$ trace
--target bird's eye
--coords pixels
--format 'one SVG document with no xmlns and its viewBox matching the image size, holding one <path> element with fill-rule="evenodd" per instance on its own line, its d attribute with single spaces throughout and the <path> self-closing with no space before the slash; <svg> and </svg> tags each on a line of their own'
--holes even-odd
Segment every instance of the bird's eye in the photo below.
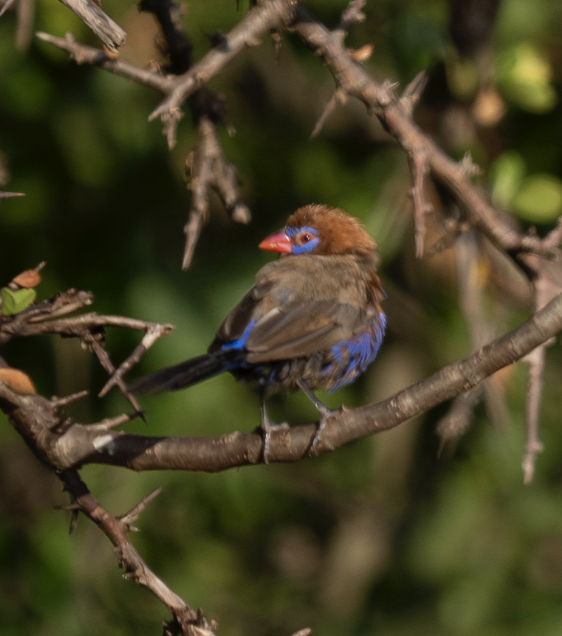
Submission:
<svg viewBox="0 0 562 636">
<path fill-rule="evenodd" d="M 297 251 L 292 253 L 309 253 L 313 249 L 314 249 L 319 239 L 315 230 L 310 228 L 302 228 L 294 232 L 294 238 L 292 239 L 294 247 Z"/>
</svg>

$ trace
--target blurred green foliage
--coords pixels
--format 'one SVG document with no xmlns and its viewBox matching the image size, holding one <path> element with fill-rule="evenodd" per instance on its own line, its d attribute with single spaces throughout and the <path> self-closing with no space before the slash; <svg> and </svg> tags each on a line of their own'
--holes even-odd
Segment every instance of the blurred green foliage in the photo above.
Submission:
<svg viewBox="0 0 562 636">
<path fill-rule="evenodd" d="M 251 285 L 255 271 L 271 258 L 257 250 L 257 243 L 299 205 L 315 201 L 342 207 L 361 218 L 381 246 L 381 271 L 388 294 L 389 335 L 376 364 L 356 385 L 326 398 L 330 405 L 358 405 L 387 396 L 474 349 L 459 308 L 453 251 L 417 261 L 414 257 L 407 158 L 361 105 L 348 101 L 331 116 L 318 139 L 308 138 L 335 85 L 325 66 L 295 36 L 285 33 L 279 63 L 268 38 L 241 54 L 209 86 L 224 95 L 237 136 L 219 131 L 226 155 L 236 167 L 254 218 L 249 226 L 232 225 L 216 200 L 189 272 L 180 273 L 188 199 L 182 166 L 196 139 L 188 114 L 180 124 L 177 148 L 168 152 L 157 122 L 146 122 L 160 95 L 100 70 L 69 61 L 66 55 L 39 41 L 23 52 L 14 46 L 16 17 L 10 11 L 0 19 L 0 149 L 12 177 L 4 188 L 27 196 L 0 202 L 0 287 L 22 271 L 46 259 L 40 299 L 72 286 L 93 291 L 96 311 L 176 324 L 175 333 L 157 344 L 136 371 L 144 373 L 203 352 L 225 314 Z M 559 408 L 562 359 L 554 347 L 549 352 L 542 417 L 543 451 L 533 485 L 523 487 L 520 466 L 524 443 L 525 365 L 500 376 L 509 414 L 504 428 L 492 428 L 487 408 L 478 405 L 473 426 L 451 457 L 438 459 L 435 427 L 448 405 L 398 429 L 298 465 L 258 467 L 212 475 L 174 473 L 138 474 L 97 465 L 83 468 L 83 478 L 105 507 L 119 515 L 159 485 L 164 490 L 141 517 L 134 543 L 149 564 L 186 601 L 219 621 L 221 634 L 288 634 L 307 625 L 323 636 L 501 636 L 556 636 L 562 631 L 562 527 Z M 449 6 L 445 1 L 385 0 L 366 5 L 367 19 L 348 34 L 350 48 L 373 42 L 376 50 L 365 66 L 378 78 L 407 83 L 421 69 L 430 73 L 428 96 L 419 109 L 420 123 L 456 158 L 469 148 L 482 166 L 494 201 L 544 234 L 562 212 L 562 10 L 557 0 L 503 0 L 484 59 L 459 56 L 449 35 Z M 3 636 L 76 636 L 160 633 L 164 610 L 146 591 L 120 578 L 109 541 L 84 518 L 69 538 L 67 513 L 52 510 L 67 501 L 56 479 L 33 457 L 3 417 L 0 428 L 0 631 Z M 134 422 L 126 430 L 157 435 L 214 435 L 257 426 L 257 397 L 228 377 L 219 377 L 182 393 L 145 398 L 148 426 Z M 45 338 L 8 343 L 1 355 L 31 375 L 41 393 L 61 395 L 88 388 L 92 394 L 71 412 L 79 421 L 92 422 L 129 408 L 118 394 L 95 398 L 106 377 L 76 342 Z M 248 9 L 231 0 L 186 3 L 185 23 L 198 58 L 209 48 L 207 33 L 230 30 Z M 161 57 L 155 45 L 156 25 L 131 3 L 120 0 L 103 7 L 129 33 L 122 57 L 141 66 Z M 79 41 L 97 45 L 95 38 L 62 4 L 38 0 L 34 29 L 60 36 L 70 30 Z M 500 304 L 501 295 L 486 278 L 484 292 L 497 332 L 525 317 L 529 308 Z M 301 395 L 272 399 L 272 417 L 294 423 L 309 421 L 316 413 Z M 310 0 L 305 6 L 331 28 L 346 5 L 340 0 Z M 107 345 L 114 362 L 124 359 L 139 340 L 136 334 L 110 332 Z M 488 110 L 475 109 L 484 75 L 494 90 L 479 94 Z M 439 239 L 439 220 L 429 228 L 429 244 Z"/>
</svg>

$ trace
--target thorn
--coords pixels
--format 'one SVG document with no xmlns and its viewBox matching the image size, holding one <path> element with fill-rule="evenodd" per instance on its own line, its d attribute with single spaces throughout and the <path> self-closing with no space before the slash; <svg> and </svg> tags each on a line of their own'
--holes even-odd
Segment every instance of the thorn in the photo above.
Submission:
<svg viewBox="0 0 562 636">
<path fill-rule="evenodd" d="M 246 205 L 241 203 L 237 203 L 231 213 L 231 217 L 233 221 L 242 224 L 246 224 L 250 223 L 251 219 L 251 214 L 250 209 Z"/>
<path fill-rule="evenodd" d="M 138 417 L 142 417 L 141 413 L 135 412 L 131 414 L 122 414 L 118 416 L 111 418 L 107 418 L 95 424 L 88 425 L 88 430 L 94 431 L 98 431 L 102 432 L 111 430 Z"/>
<path fill-rule="evenodd" d="M 13 5 L 15 0 L 6 0 L 6 1 L 0 10 L 0 17 Z"/>
<path fill-rule="evenodd" d="M 0 200 L 5 199 L 17 197 L 21 197 L 25 196 L 25 193 L 13 192 L 0 192 Z"/>
<path fill-rule="evenodd" d="M 386 106 L 395 101 L 395 89 L 399 86 L 399 82 L 393 82 L 387 79 L 382 84 L 380 88 L 378 96 L 378 100 L 381 106 Z"/>
<path fill-rule="evenodd" d="M 145 509 L 147 505 L 159 495 L 163 492 L 161 486 L 145 497 L 129 511 L 123 515 L 116 517 L 128 526 L 130 530 L 137 531 L 137 529 L 130 526 L 131 523 L 137 520 L 140 515 Z"/>
<path fill-rule="evenodd" d="M 89 394 L 90 391 L 84 390 L 79 392 L 60 398 L 53 396 L 50 401 L 53 406 L 58 409 L 68 404 L 79 400 L 83 398 Z"/>
<path fill-rule="evenodd" d="M 414 78 L 405 88 L 400 98 L 400 102 L 405 111 L 411 116 L 415 107 L 417 104 L 427 84 L 428 80 L 426 73 L 422 71 L 414 77 Z"/>
<path fill-rule="evenodd" d="M 311 140 L 319 135 L 326 121 L 338 105 L 343 104 L 347 101 L 347 93 L 340 85 L 334 92 L 327 103 L 323 111 L 317 121 L 310 136 Z"/>
<path fill-rule="evenodd" d="M 470 153 L 466 152 L 463 158 L 459 164 L 463 176 L 468 177 L 477 176 L 482 174 L 482 169 L 476 164 L 474 162 Z"/>
</svg>

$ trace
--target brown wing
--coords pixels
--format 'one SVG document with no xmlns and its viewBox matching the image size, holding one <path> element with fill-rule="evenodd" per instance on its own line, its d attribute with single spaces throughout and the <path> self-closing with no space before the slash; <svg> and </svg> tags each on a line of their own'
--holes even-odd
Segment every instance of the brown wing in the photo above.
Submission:
<svg viewBox="0 0 562 636">
<path fill-rule="evenodd" d="M 225 344 L 239 341 L 249 331 L 243 348 L 248 352 L 247 361 L 252 363 L 306 356 L 329 348 L 340 341 L 351 338 L 357 325 L 364 317 L 364 307 L 367 281 L 370 274 L 365 275 L 354 260 L 331 257 L 300 256 L 277 260 L 261 269 L 256 278 L 256 284 L 224 320 L 210 349 L 214 352 Z"/>
<path fill-rule="evenodd" d="M 253 363 L 306 356 L 329 348 L 335 344 L 351 337 L 358 318 L 358 309 L 350 305 L 343 305 L 328 301 L 305 302 L 289 309 L 281 310 L 272 310 L 256 323 L 249 336 L 245 346 L 248 352 L 247 361 Z"/>
</svg>

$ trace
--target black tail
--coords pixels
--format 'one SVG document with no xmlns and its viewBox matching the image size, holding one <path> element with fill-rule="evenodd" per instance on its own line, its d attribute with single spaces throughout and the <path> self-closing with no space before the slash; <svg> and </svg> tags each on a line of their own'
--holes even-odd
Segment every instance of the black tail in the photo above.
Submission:
<svg viewBox="0 0 562 636">
<path fill-rule="evenodd" d="M 129 387 L 129 391 L 134 394 L 156 393 L 181 389 L 236 367 L 243 361 L 244 352 L 234 350 L 224 351 L 218 351 L 191 359 L 174 366 L 166 368 L 140 378 L 133 382 Z"/>
</svg>

